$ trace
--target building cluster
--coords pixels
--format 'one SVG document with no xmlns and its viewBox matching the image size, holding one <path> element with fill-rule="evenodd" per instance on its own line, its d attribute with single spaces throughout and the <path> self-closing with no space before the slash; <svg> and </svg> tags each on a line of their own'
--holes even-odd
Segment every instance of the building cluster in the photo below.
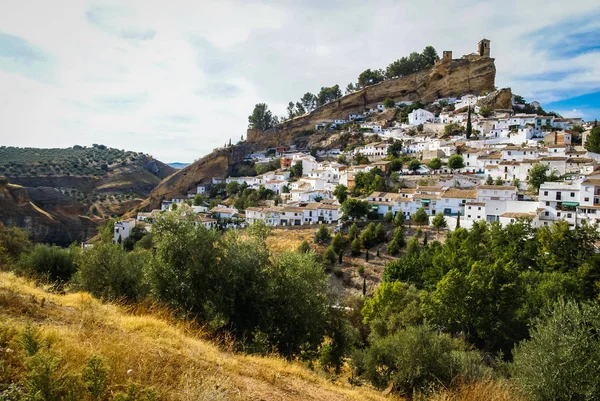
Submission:
<svg viewBox="0 0 600 401">
<path fill-rule="evenodd" d="M 414 109 L 408 116 L 408 123 L 391 126 L 386 122 L 365 121 L 385 109 L 382 103 L 373 104 L 337 119 L 318 121 L 315 130 L 330 130 L 352 122 L 368 134 L 380 134 L 376 140 L 351 150 L 332 149 L 319 151 L 315 156 L 294 147 L 277 147 L 247 155 L 246 159 L 257 163 L 267 163 L 279 158 L 279 169 L 255 176 L 215 178 L 209 183 L 198 185 L 195 192 L 176 196 L 162 202 L 161 209 L 138 214 L 137 219 L 122 220 L 115 224 L 115 243 L 126 239 L 138 223 L 150 230 L 153 221 L 174 209 L 185 208 L 183 213 L 193 215 L 196 223 L 208 227 L 234 228 L 260 221 L 270 226 L 294 226 L 337 223 L 342 217 L 341 206 L 332 194 L 338 185 L 354 188 L 357 173 L 379 169 L 389 175 L 388 148 L 393 141 L 401 140 L 403 153 L 420 161 L 418 168 L 403 166 L 398 175 L 460 174 L 468 184 L 463 188 L 455 186 L 421 186 L 400 189 L 397 193 L 375 192 L 365 198 L 379 216 L 402 213 L 409 221 L 420 208 L 430 216 L 441 213 L 465 228 L 480 220 L 508 224 L 519 219 L 527 219 L 536 227 L 558 220 L 565 220 L 572 226 L 587 222 L 596 223 L 596 210 L 600 210 L 600 154 L 589 152 L 580 145 L 575 145 L 573 128 L 585 125 L 581 118 L 560 118 L 550 115 L 521 113 L 526 108 L 513 101 L 512 110 L 485 110 L 479 106 L 484 97 L 467 94 L 461 97 L 439 99 L 433 103 L 443 108 L 453 104 L 453 111 L 443 111 L 437 114 L 424 109 Z M 236 210 L 228 201 L 211 208 L 207 205 L 191 206 L 192 199 L 198 194 L 208 194 L 212 185 L 232 182 L 258 190 L 264 187 L 277 195 L 280 202 L 265 201 L 258 207 L 248 207 L 243 211 Z M 542 183 L 538 194 L 526 193 L 528 177 L 532 168 L 539 164 L 547 166 L 547 174 L 567 180 Z M 331 160 L 337 155 L 344 155 L 347 159 L 368 158 L 368 163 L 348 166 Z M 478 43 L 478 52 L 464 57 L 490 57 L 490 42 L 484 39 Z M 450 124 L 464 128 L 461 134 L 434 135 Z M 464 166 L 460 168 L 449 168 L 448 161 L 455 154 L 461 154 Z M 429 161 L 440 158 L 442 166 L 434 171 L 428 166 Z M 439 64 L 452 61 L 452 52 L 445 51 Z M 471 118 L 472 136 L 466 139 L 464 130 Z M 532 102 L 526 110 L 542 110 L 538 102 Z M 411 105 L 411 101 L 396 101 L 396 107 Z M 586 137 L 584 132 L 579 143 L 585 143 Z M 302 175 L 297 176 L 300 164 Z"/>
</svg>

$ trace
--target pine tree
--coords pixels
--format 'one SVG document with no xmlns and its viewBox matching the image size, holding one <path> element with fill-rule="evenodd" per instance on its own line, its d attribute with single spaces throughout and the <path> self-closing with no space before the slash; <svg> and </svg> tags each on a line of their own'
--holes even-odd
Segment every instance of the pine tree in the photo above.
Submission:
<svg viewBox="0 0 600 401">
<path fill-rule="evenodd" d="M 363 280 L 363 290 L 362 288 L 363 297 L 366 296 L 366 289 L 367 291 L 366 282 L 366 277 L 364 277 Z"/>
<path fill-rule="evenodd" d="M 356 238 L 352 241 L 351 246 L 351 251 L 354 256 L 360 255 L 361 253 L 361 243 L 359 239 L 360 238 Z"/>
</svg>

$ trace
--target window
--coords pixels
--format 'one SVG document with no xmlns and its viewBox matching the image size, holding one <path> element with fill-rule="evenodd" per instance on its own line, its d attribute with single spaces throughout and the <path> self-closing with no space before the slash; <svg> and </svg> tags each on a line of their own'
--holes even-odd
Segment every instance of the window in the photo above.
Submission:
<svg viewBox="0 0 600 401">
<path fill-rule="evenodd" d="M 471 218 L 471 215 L 469 215 L 466 217 Z"/>
<path fill-rule="evenodd" d="M 544 191 L 544 196 L 548 196 L 548 191 Z"/>
<path fill-rule="evenodd" d="M 557 217 L 560 217 L 561 216 L 561 212 L 557 212 Z"/>
<path fill-rule="evenodd" d="M 560 200 L 562 199 L 561 192 L 557 192 L 556 195 L 556 200 Z"/>
<path fill-rule="evenodd" d="M 572 214 L 570 213 L 568 213 L 567 216 L 567 218 L 572 218 Z"/>
<path fill-rule="evenodd" d="M 570 197 L 574 197 L 575 195 L 574 191 L 573 193 L 572 191 L 570 194 Z"/>
<path fill-rule="evenodd" d="M 589 197 L 585 197 L 584 200 L 585 202 L 589 202 Z"/>
<path fill-rule="evenodd" d="M 546 206 L 550 206 L 550 202 L 548 201 L 546 201 Z"/>
<path fill-rule="evenodd" d="M 547 210 L 544 214 L 545 216 L 549 216 L 549 212 Z"/>
<path fill-rule="evenodd" d="M 481 210 L 481 207 L 478 207 L 478 210 Z"/>
</svg>

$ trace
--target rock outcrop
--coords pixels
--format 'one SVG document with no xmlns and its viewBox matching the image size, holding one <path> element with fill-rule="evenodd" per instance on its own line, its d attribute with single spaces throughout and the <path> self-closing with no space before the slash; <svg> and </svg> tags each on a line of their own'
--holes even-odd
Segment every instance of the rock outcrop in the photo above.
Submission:
<svg viewBox="0 0 600 401">
<path fill-rule="evenodd" d="M 5 178 L 0 179 L 0 222 L 7 226 L 14 226 L 25 230 L 34 242 L 51 243 L 67 246 L 76 241 L 83 241 L 95 233 L 96 224 L 88 218 L 84 216 L 75 215 L 68 217 L 64 215 L 53 215 L 32 202 L 26 189 L 19 185 L 7 183 Z"/>
<path fill-rule="evenodd" d="M 489 93 L 485 98 L 478 101 L 478 106 L 487 108 L 491 110 L 512 110 L 512 92 L 510 88 L 505 88 Z"/>
</svg>

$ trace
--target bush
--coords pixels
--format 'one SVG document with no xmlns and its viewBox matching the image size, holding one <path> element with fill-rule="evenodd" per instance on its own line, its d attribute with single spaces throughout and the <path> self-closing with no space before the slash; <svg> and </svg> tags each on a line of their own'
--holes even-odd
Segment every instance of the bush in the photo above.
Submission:
<svg viewBox="0 0 600 401">
<path fill-rule="evenodd" d="M 510 370 L 515 380 L 533 400 L 597 400 L 600 387 L 600 340 L 598 336 L 600 332 L 600 306 L 596 304 L 585 304 L 579 305 L 573 301 L 559 301 L 552 310 L 539 319 L 530 333 L 530 339 L 522 342 L 513 351 L 514 361 L 510 366 Z"/>
<path fill-rule="evenodd" d="M 330 240 L 331 236 L 327 227 L 326 226 L 322 224 L 317 231 L 316 234 L 315 238 L 316 242 L 320 243 L 324 243 Z"/>
<path fill-rule="evenodd" d="M 409 396 L 415 393 L 426 392 L 441 386 L 448 387 L 462 380 L 469 381 L 489 374 L 489 370 L 485 366 L 478 351 L 474 351 L 461 340 L 453 338 L 446 334 L 440 334 L 436 333 L 426 326 L 411 326 L 397 332 L 394 335 L 378 339 L 360 355 L 357 355 L 356 365 L 361 376 L 365 378 L 378 388 L 385 388 L 391 382 L 402 395 Z"/>
<path fill-rule="evenodd" d="M 361 243 L 359 238 L 356 238 L 352 241 L 351 246 L 351 252 L 353 256 L 357 256 L 361 254 Z"/>
<path fill-rule="evenodd" d="M 400 247 L 397 242 L 396 239 L 392 239 L 388 244 L 387 249 L 388 254 L 396 256 L 400 251 Z"/>
<path fill-rule="evenodd" d="M 148 288 L 144 278 L 144 268 L 150 263 L 151 252 L 143 250 L 136 251 L 128 253 L 119 246 L 110 244 L 97 244 L 93 247 L 82 251 L 76 259 L 78 271 L 74 278 L 76 285 L 98 298 L 113 300 L 124 298 L 130 301 L 139 301 L 148 295 Z"/>
<path fill-rule="evenodd" d="M 337 260 L 337 256 L 333 246 L 329 246 L 326 250 L 323 255 L 323 262 L 328 266 L 333 266 Z"/>
<path fill-rule="evenodd" d="M 69 281 L 77 269 L 74 263 L 73 258 L 69 249 L 62 249 L 56 246 L 36 245 L 30 252 L 22 254 L 19 263 L 19 270 L 24 272 L 29 273 L 52 282 L 65 282 Z"/>
<path fill-rule="evenodd" d="M 301 253 L 308 253 L 311 249 L 309 244 L 307 240 L 303 240 L 303 241 L 297 250 Z"/>
</svg>

